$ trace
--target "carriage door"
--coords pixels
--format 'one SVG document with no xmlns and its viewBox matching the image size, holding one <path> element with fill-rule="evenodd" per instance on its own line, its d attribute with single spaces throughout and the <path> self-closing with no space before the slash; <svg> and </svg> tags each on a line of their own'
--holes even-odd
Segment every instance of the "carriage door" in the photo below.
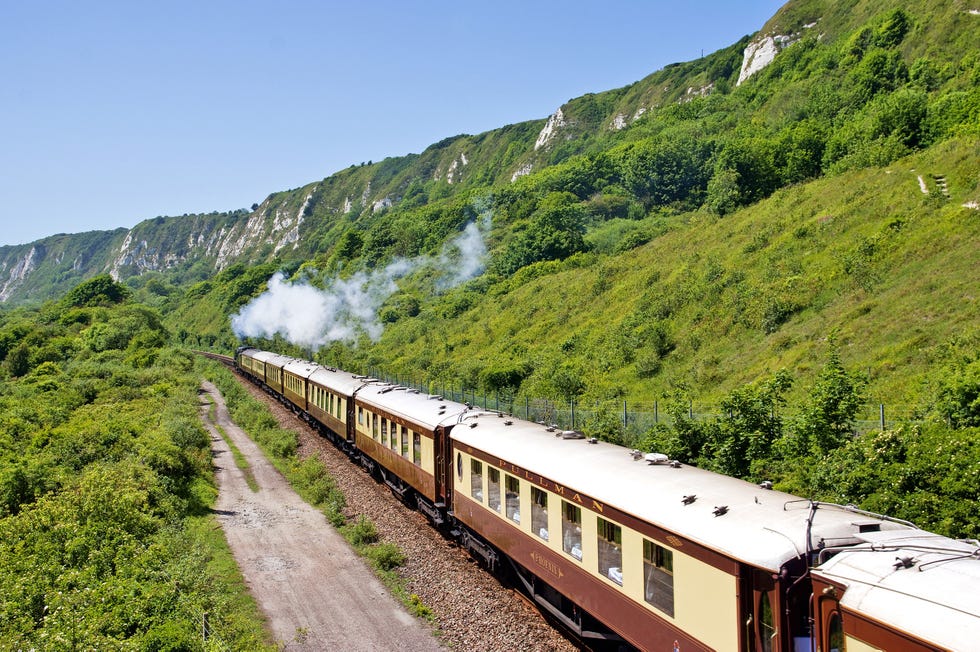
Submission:
<svg viewBox="0 0 980 652">
<path fill-rule="evenodd" d="M 435 485 L 435 493 L 436 503 L 441 502 L 451 509 L 451 496 L 452 486 L 450 466 L 447 462 L 447 457 L 450 453 L 448 431 L 442 426 L 438 426 L 433 430 Z"/>
<path fill-rule="evenodd" d="M 779 652 L 783 649 L 780 644 L 779 608 L 778 585 L 771 573 L 743 566 L 741 593 L 741 599 L 743 614 L 743 649 L 755 652 Z"/>
</svg>

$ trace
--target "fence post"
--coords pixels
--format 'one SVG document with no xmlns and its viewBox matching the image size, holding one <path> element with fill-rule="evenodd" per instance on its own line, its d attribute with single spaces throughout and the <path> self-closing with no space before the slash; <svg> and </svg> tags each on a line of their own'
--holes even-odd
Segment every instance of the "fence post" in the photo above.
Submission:
<svg viewBox="0 0 980 652">
<path fill-rule="evenodd" d="M 623 404 L 623 426 L 625 432 L 628 426 L 628 418 L 627 403 L 624 399 Z"/>
<path fill-rule="evenodd" d="M 885 417 L 885 411 L 883 403 L 879 405 L 880 411 L 880 421 L 881 429 L 883 432 L 886 428 Z"/>
<path fill-rule="evenodd" d="M 570 399 L 570 411 L 571 429 L 575 429 L 575 406 L 574 399 Z"/>
<path fill-rule="evenodd" d="M 658 400 L 655 400 L 654 409 L 654 420 L 655 424 L 659 424 L 659 404 Z"/>
<path fill-rule="evenodd" d="M 689 419 L 693 420 L 693 400 L 689 400 Z"/>
</svg>

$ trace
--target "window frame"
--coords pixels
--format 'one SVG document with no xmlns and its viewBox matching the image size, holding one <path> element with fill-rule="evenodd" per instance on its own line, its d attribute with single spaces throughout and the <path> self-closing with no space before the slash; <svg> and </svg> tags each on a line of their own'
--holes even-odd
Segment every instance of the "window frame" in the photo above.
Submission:
<svg viewBox="0 0 980 652">
<path fill-rule="evenodd" d="M 520 502 L 520 480 L 516 477 L 506 473 L 504 475 L 504 499 L 505 509 L 504 513 L 507 519 L 513 523 L 521 525 Z M 513 490 L 511 486 L 513 483 Z"/>
<path fill-rule="evenodd" d="M 599 553 L 597 557 L 597 569 L 601 576 L 621 586 L 623 585 L 623 575 L 622 526 L 610 520 L 597 516 L 597 526 L 596 533 L 597 545 Z M 614 569 L 619 569 L 617 573 Z"/>
<path fill-rule="evenodd" d="M 673 551 L 657 542 L 643 538 L 644 583 L 644 600 L 650 605 L 673 618 L 675 599 Z"/>
</svg>

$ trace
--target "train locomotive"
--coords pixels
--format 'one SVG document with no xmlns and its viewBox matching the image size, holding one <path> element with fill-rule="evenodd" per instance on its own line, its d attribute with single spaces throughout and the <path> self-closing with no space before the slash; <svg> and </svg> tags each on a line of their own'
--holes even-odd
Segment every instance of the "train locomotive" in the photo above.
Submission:
<svg viewBox="0 0 980 652">
<path fill-rule="evenodd" d="M 287 403 L 343 451 L 492 570 L 507 569 L 540 608 L 582 640 L 615 649 L 784 651 L 973 650 L 980 640 L 980 542 L 957 541 L 920 530 L 909 523 L 843 506 L 816 502 L 669 460 L 585 437 L 581 433 L 532 422 L 370 378 L 244 346 L 235 355 L 236 369 Z"/>
</svg>

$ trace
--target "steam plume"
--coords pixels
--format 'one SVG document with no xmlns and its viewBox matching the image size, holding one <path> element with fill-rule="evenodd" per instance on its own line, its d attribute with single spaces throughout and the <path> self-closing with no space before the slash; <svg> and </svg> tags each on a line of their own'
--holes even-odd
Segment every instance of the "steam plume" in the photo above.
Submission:
<svg viewBox="0 0 980 652">
<path fill-rule="evenodd" d="M 304 281 L 290 283 L 282 272 L 277 273 L 268 281 L 268 290 L 254 299 L 231 318 L 232 329 L 238 337 L 271 337 L 277 333 L 293 344 L 315 350 L 333 341 L 341 340 L 354 341 L 362 332 L 375 341 L 382 335 L 383 327 L 377 317 L 378 311 L 384 301 L 398 290 L 396 280 L 424 266 L 435 266 L 440 272 L 435 283 L 438 289 L 445 290 L 467 281 L 483 273 L 487 250 L 483 235 L 490 225 L 490 211 L 486 210 L 481 213 L 479 226 L 471 221 L 458 237 L 445 247 L 439 256 L 396 260 L 381 270 L 359 272 L 348 279 L 333 278 L 322 290 Z"/>
</svg>

